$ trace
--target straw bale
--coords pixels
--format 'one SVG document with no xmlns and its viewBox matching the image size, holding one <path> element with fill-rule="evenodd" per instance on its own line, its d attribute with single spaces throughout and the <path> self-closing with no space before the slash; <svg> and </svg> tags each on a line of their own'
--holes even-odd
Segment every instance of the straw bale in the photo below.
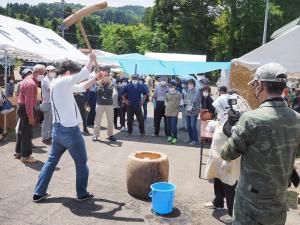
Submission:
<svg viewBox="0 0 300 225">
<path fill-rule="evenodd" d="M 231 89 L 235 89 L 238 93 L 240 95 L 247 100 L 251 107 L 253 109 L 258 108 L 259 104 L 255 97 L 254 92 L 248 85 L 249 81 L 253 79 L 255 71 L 251 71 L 244 67 L 240 65 L 236 64 L 233 63 L 231 67 L 230 78 L 230 83 L 229 85 Z"/>
</svg>

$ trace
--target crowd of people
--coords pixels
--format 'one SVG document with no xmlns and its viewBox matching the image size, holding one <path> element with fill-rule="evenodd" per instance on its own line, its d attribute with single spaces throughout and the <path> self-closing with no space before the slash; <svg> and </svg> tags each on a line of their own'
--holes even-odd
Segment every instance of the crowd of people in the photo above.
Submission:
<svg viewBox="0 0 300 225">
<path fill-rule="evenodd" d="M 286 219 L 286 194 L 293 170 L 294 162 L 300 143 L 300 117 L 298 113 L 300 109 L 300 91 L 292 87 L 287 88 L 287 76 L 283 66 L 273 63 L 261 66 L 257 71 L 254 78 L 249 84 L 260 105 L 258 109 L 252 110 L 248 103 L 235 90 L 227 90 L 226 86 L 219 87 L 218 96 L 212 96 L 211 89 L 205 76 L 200 78 L 200 89 L 196 88 L 196 79 L 185 80 L 171 79 L 161 75 L 156 86 L 153 79 L 144 78 L 134 74 L 129 79 L 113 77 L 109 67 L 104 66 L 93 72 L 95 55 L 91 53 L 89 62 L 82 68 L 77 64 L 69 60 L 62 62 L 59 67 L 38 65 L 23 71 L 22 80 L 15 87 L 10 80 L 7 94 L 14 92 L 18 99 L 17 113 L 18 119 L 15 157 L 25 163 L 34 163 L 38 161 L 32 157 L 32 127 L 39 122 L 34 115 L 38 108 L 43 114 L 41 134 L 43 143 L 51 145 L 49 156 L 41 171 L 34 192 L 33 201 L 37 202 L 50 196 L 46 191 L 55 168 L 64 152 L 68 150 L 76 165 L 76 181 L 77 201 L 83 201 L 95 196 L 87 190 L 89 170 L 87 166 L 87 157 L 85 143 L 82 134 L 89 134 L 88 126 L 93 128 L 93 141 L 99 141 L 103 115 L 105 112 L 107 120 L 107 139 L 115 143 L 114 129 L 126 132 L 129 137 L 133 134 L 133 124 L 136 117 L 141 138 L 146 135 L 145 122 L 149 122 L 147 105 L 151 101 L 154 107 L 153 137 L 165 136 L 167 141 L 174 145 L 178 142 L 178 122 L 180 112 L 182 117 L 180 129 L 188 131 L 188 139 L 183 141 L 192 146 L 199 144 L 199 114 L 201 120 L 216 120 L 215 127 L 205 174 L 206 178 L 214 181 L 214 190 L 215 198 L 204 206 L 215 209 L 224 209 L 225 198 L 229 214 L 222 219 L 227 223 L 232 221 L 234 225 L 246 224 L 284 224 Z M 41 103 L 37 103 L 38 87 L 41 87 Z M 160 133 L 162 118 L 164 122 L 164 132 Z M 82 123 L 83 130 L 78 126 Z"/>
</svg>

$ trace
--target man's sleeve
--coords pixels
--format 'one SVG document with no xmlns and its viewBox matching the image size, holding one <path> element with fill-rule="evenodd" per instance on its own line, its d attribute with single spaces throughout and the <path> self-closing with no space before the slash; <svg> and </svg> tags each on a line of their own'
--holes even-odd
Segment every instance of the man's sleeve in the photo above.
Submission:
<svg viewBox="0 0 300 225">
<path fill-rule="evenodd" d="M 83 67 L 79 73 L 69 76 L 68 79 L 71 85 L 73 85 L 81 82 L 89 78 L 90 73 L 88 69 L 85 67 Z"/>
<path fill-rule="evenodd" d="M 221 157 L 225 160 L 229 161 L 233 160 L 237 158 L 242 154 L 246 152 L 247 144 L 248 146 L 251 135 L 254 126 L 252 125 L 251 120 L 247 117 L 243 115 L 240 119 L 236 126 L 235 130 L 233 131 L 231 136 L 226 143 L 222 146 L 221 151 Z"/>
<path fill-rule="evenodd" d="M 25 104 L 26 112 L 28 117 L 32 118 L 34 117 L 33 113 L 33 109 L 36 103 L 37 99 L 37 89 L 35 85 L 28 85 L 26 88 L 25 100 Z"/>
<path fill-rule="evenodd" d="M 73 93 L 79 93 L 84 92 L 87 90 L 84 88 L 85 84 L 83 81 L 82 83 L 76 84 L 73 85 Z"/>
</svg>

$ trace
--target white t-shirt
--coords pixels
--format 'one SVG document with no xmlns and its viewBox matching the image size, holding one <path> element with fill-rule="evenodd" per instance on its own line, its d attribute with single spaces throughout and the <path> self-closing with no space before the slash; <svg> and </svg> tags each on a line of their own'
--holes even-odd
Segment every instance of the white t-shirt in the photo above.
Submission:
<svg viewBox="0 0 300 225">
<path fill-rule="evenodd" d="M 215 99 L 215 100 L 212 104 L 216 110 L 218 114 L 218 118 L 221 122 L 221 124 L 227 120 L 227 113 L 229 109 L 229 106 L 227 100 L 229 95 L 228 94 L 224 94 Z"/>
<path fill-rule="evenodd" d="M 76 102 L 74 98 L 73 93 L 84 92 L 84 83 L 78 84 L 88 78 L 90 73 L 88 69 L 85 66 L 79 73 L 72 75 L 59 77 L 55 79 L 51 82 L 50 89 L 50 95 L 52 108 L 53 118 L 53 123 L 59 123 L 65 127 L 73 127 L 78 125 L 83 122 Z"/>
<path fill-rule="evenodd" d="M 43 79 L 41 83 L 42 97 L 43 101 L 41 102 L 46 103 L 50 103 L 50 85 L 53 79 L 51 78 L 47 75 L 46 75 Z"/>
</svg>

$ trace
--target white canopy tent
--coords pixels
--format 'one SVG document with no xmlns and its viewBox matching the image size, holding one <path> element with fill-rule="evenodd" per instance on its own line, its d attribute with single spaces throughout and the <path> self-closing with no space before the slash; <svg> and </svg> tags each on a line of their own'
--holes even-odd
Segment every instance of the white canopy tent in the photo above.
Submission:
<svg viewBox="0 0 300 225">
<path fill-rule="evenodd" d="M 300 46 L 299 42 L 300 38 L 300 25 L 298 25 L 289 30 L 288 32 L 272 41 L 258 48 L 239 58 L 231 60 L 233 63 L 237 64 L 252 70 L 256 69 L 260 66 L 267 63 L 274 62 L 279 63 L 285 67 L 286 67 L 289 73 L 300 72 Z"/>
<path fill-rule="evenodd" d="M 59 36 L 54 31 L 25 22 L 1 15 L 0 16 L 0 56 L 4 58 L 5 78 L 5 88 L 6 90 L 7 79 L 7 75 L 9 63 L 12 58 L 27 60 L 50 62 L 57 62 L 66 59 L 70 59 L 79 63 L 84 63 L 89 59 L 72 45 Z M 6 115 L 4 115 L 4 134 L 6 131 Z"/>
<path fill-rule="evenodd" d="M 178 61 L 185 62 L 183 61 L 196 62 L 206 62 L 206 55 L 198 55 L 186 54 L 168 53 L 159 53 L 151 52 L 147 52 L 146 51 L 145 56 L 161 60 L 168 61 Z"/>
<path fill-rule="evenodd" d="M 67 58 L 80 63 L 85 63 L 88 58 L 82 53 L 72 45 L 59 36 L 54 31 L 38 26 L 25 22 L 8 17 L 0 15 L 0 19 L 1 23 L 0 28 L 0 55 L 4 55 L 4 51 L 6 50 L 9 56 L 12 57 L 29 60 L 36 60 L 48 62 L 61 61 Z"/>
</svg>

